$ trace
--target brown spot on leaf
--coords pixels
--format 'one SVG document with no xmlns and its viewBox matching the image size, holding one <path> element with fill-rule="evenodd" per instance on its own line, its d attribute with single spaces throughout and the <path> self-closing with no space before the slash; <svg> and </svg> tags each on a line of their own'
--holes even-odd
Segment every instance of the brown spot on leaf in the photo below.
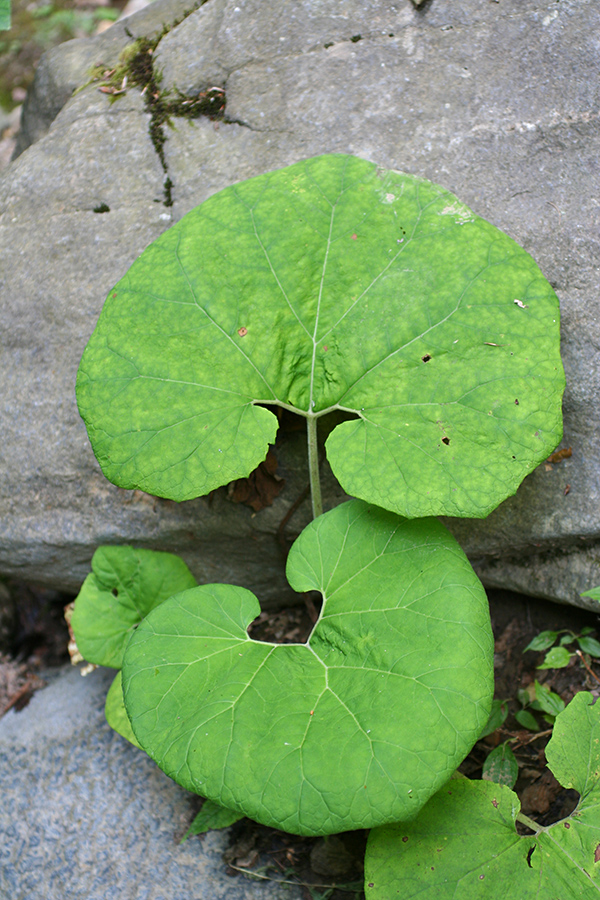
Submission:
<svg viewBox="0 0 600 900">
<path fill-rule="evenodd" d="M 498 801 L 495 799 L 492 800 L 492 804 L 497 810 L 498 806 Z"/>
<path fill-rule="evenodd" d="M 357 239 L 357 234 L 355 233 L 353 234 L 352 235 L 352 239 L 355 240 Z"/>
<path fill-rule="evenodd" d="M 240 327 L 238 330 L 238 334 L 240 337 L 244 337 L 248 332 L 248 329 L 245 327 Z"/>
<path fill-rule="evenodd" d="M 407 842 L 408 840 L 408 836 L 404 836 L 402 839 L 402 842 Z"/>
<path fill-rule="evenodd" d="M 600 862 L 600 845 L 599 843 L 596 847 L 594 855 L 594 862 Z"/>
<path fill-rule="evenodd" d="M 567 829 L 571 828 L 570 827 L 570 823 L 566 822 L 565 821 L 564 826 Z"/>
</svg>

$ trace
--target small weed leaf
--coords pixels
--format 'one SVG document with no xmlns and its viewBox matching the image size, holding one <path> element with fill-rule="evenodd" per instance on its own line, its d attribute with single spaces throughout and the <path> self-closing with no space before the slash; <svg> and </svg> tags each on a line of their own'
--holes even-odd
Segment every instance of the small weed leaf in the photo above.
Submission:
<svg viewBox="0 0 600 900">
<path fill-rule="evenodd" d="M 600 603 L 600 587 L 596 587 L 588 591 L 581 594 L 582 597 L 586 597 L 596 601 Z"/>
<path fill-rule="evenodd" d="M 210 800 L 205 800 L 200 811 L 195 817 L 189 828 L 182 838 L 182 841 L 192 836 L 202 834 L 210 830 L 214 830 L 228 827 L 243 818 L 243 815 L 235 811 L 222 807 Z"/>
<path fill-rule="evenodd" d="M 566 667 L 569 663 L 573 654 L 571 654 L 563 645 L 549 650 L 541 664 L 536 667 L 539 669 L 554 669 Z"/>
<path fill-rule="evenodd" d="M 295 591 L 320 590 L 324 608 L 307 644 L 278 645 L 250 640 L 246 629 L 261 610 L 253 593 L 231 585 L 204 585 L 171 598 L 151 612 L 131 637 L 123 660 L 124 702 L 138 741 L 166 773 L 186 788 L 264 824 L 301 834 L 329 834 L 411 817 L 445 781 L 470 749 L 488 718 L 492 693 L 492 640 L 485 592 L 461 550 L 442 524 L 434 520 L 409 521 L 354 499 L 315 519 L 291 547 L 286 574 Z"/>
<path fill-rule="evenodd" d="M 525 709 L 515 712 L 515 718 L 522 727 L 534 732 L 538 732 L 540 728 L 535 718 L 532 713 Z"/>
<path fill-rule="evenodd" d="M 518 776 L 518 764 L 514 754 L 508 743 L 504 743 L 490 752 L 484 763 L 482 776 L 484 780 L 492 781 L 498 784 L 502 784 L 512 788 L 516 783 Z"/>
<path fill-rule="evenodd" d="M 600 703 L 593 704 L 593 695 L 582 691 L 557 718 L 554 733 L 546 749 L 549 767 L 564 787 L 576 789 L 581 794 L 578 806 L 571 816 L 533 834 L 520 836 L 515 830 L 515 821 L 520 808 L 518 797 L 507 787 L 483 781 L 452 780 L 433 797 L 414 821 L 373 830 L 369 837 L 365 865 L 365 893 L 367 900 L 385 900 L 400 895 L 405 900 L 505 900 L 508 896 L 522 900 L 551 900 L 564 899 L 599 900 L 600 885 Z"/>
<path fill-rule="evenodd" d="M 498 728 L 502 726 L 506 719 L 508 714 L 508 707 L 505 701 L 497 700 L 493 700 L 489 718 L 480 735 L 479 734 L 479 739 L 485 737 L 493 732 Z"/>
<path fill-rule="evenodd" d="M 561 697 L 557 694 L 551 691 L 549 687 L 534 680 L 535 699 L 531 705 L 533 709 L 540 710 L 550 716 L 554 717 L 564 710 L 565 704 Z"/>
<path fill-rule="evenodd" d="M 523 652 L 530 650 L 535 651 L 545 650 L 552 646 L 557 639 L 560 632 L 554 631 L 543 631 L 533 638 L 525 648 Z"/>
<path fill-rule="evenodd" d="M 585 653 L 587 653 L 596 658 L 600 658 L 600 643 L 595 639 L 588 636 L 578 637 L 577 642 L 581 650 Z"/>
<path fill-rule="evenodd" d="M 172 554 L 134 548 L 127 546 L 118 547 L 106 546 L 98 549 L 92 558 L 92 573 L 88 575 L 75 602 L 71 623 L 79 651 L 88 662 L 115 668 L 121 668 L 124 647 L 131 633 L 147 613 L 173 594 L 197 585 L 196 580 L 182 559 Z"/>
<path fill-rule="evenodd" d="M 561 437 L 561 398 L 565 380 L 559 353 L 558 299 L 529 254 L 438 185 L 346 155 L 324 155 L 233 185 L 209 198 L 149 246 L 111 292 L 81 361 L 77 383 L 78 402 L 96 456 L 106 476 L 118 485 L 177 500 L 191 499 L 248 474 L 264 459 L 277 431 L 277 418 L 263 404 L 279 405 L 311 419 L 339 409 L 356 416 L 333 429 L 325 448 L 334 473 L 347 493 L 409 517 L 441 515 L 484 517 L 515 490 L 526 475 L 556 447 Z"/>
</svg>

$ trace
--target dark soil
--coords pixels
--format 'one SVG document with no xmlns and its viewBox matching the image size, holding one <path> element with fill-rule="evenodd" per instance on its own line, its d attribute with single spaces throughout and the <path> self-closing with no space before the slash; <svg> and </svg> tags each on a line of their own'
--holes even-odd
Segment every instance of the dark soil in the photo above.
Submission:
<svg viewBox="0 0 600 900">
<path fill-rule="evenodd" d="M 600 615 L 504 591 L 488 591 L 495 642 L 496 698 L 507 702 L 509 714 L 503 726 L 477 743 L 460 768 L 470 778 L 480 778 L 485 758 L 494 747 L 508 739 L 519 763 L 519 778 L 515 788 L 521 800 L 524 813 L 545 826 L 570 814 L 577 801 L 577 793 L 562 789 L 546 767 L 544 751 L 552 730 L 537 713 L 540 732 L 526 731 L 513 717 L 521 707 L 516 694 L 537 679 L 568 703 L 578 691 L 587 690 L 600 697 L 600 662 L 587 658 L 589 669 L 575 656 L 564 669 L 535 670 L 545 654 L 522 650 L 540 631 L 568 629 L 577 633 L 585 626 L 597 629 L 594 636 L 600 638 Z M 367 832 L 351 832 L 327 838 L 301 838 L 259 825 L 245 819 L 230 828 L 230 846 L 223 858 L 230 876 L 289 881 L 304 886 L 305 900 L 362 898 L 362 869 Z M 25 706 L 35 690 L 44 685 L 39 672 L 68 662 L 68 633 L 62 610 L 72 597 L 37 586 L 13 583 L 8 585 L 16 607 L 16 625 L 7 654 L 0 657 L 0 712 Z M 291 643 L 306 640 L 318 615 L 319 595 L 305 595 L 299 605 L 289 610 L 262 613 L 250 629 L 253 639 Z M 190 823 L 202 804 L 201 798 L 190 797 Z"/>
</svg>

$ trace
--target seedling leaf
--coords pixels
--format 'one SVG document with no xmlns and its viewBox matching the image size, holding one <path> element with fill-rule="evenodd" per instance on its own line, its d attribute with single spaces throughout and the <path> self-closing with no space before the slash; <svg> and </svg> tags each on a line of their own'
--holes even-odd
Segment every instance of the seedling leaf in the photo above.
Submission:
<svg viewBox="0 0 600 900">
<path fill-rule="evenodd" d="M 598 900 L 600 890 L 600 704 L 592 705 L 592 695 L 582 691 L 557 718 L 554 733 L 546 749 L 549 767 L 564 787 L 576 789 L 581 794 L 578 806 L 572 815 L 532 835 L 518 836 L 514 824 L 520 807 L 518 797 L 509 788 L 481 781 L 452 780 L 433 797 L 414 821 L 373 830 L 369 837 L 365 867 L 366 900 L 386 900 L 399 894 L 406 900 L 417 897 L 422 900 L 504 900 L 508 896 L 526 900 L 554 900 L 559 897 Z"/>
<path fill-rule="evenodd" d="M 288 559 L 287 576 L 295 591 L 321 590 L 324 607 L 307 645 L 277 645 L 250 640 L 246 628 L 261 610 L 250 591 L 230 585 L 201 586 L 168 599 L 143 621 L 126 646 L 123 673 L 125 701 L 136 737 L 161 768 L 183 786 L 264 824 L 301 834 L 324 834 L 367 827 L 412 816 L 451 773 L 473 745 L 489 715 L 492 690 L 492 639 L 485 593 L 460 548 L 443 526 L 434 520 L 408 521 L 354 499 L 311 522 L 293 546 Z"/>
<path fill-rule="evenodd" d="M 531 706 L 551 716 L 555 717 L 564 710 L 565 704 L 561 697 L 557 694 L 551 691 L 550 688 L 542 684 L 535 680 L 534 684 L 536 700 Z"/>
<path fill-rule="evenodd" d="M 486 780 L 505 785 L 512 788 L 516 783 L 518 776 L 518 764 L 513 752 L 508 743 L 503 743 L 490 752 L 485 761 L 483 767 L 482 778 Z"/>
<path fill-rule="evenodd" d="M 98 548 L 92 559 L 92 572 L 86 579 L 76 600 L 71 622 L 77 645 L 84 659 L 96 664 L 116 668 L 121 668 L 124 647 L 131 633 L 148 612 L 173 594 L 196 585 L 196 580 L 182 560 L 173 554 L 122 546 L 107 546 Z"/>
<path fill-rule="evenodd" d="M 558 647 L 554 647 L 546 653 L 543 663 L 536 667 L 539 669 L 556 669 L 566 667 L 570 662 L 572 655 L 565 647 L 560 646 Z"/>
<path fill-rule="evenodd" d="M 333 471 L 347 493 L 409 517 L 441 514 L 484 517 L 515 490 L 523 479 L 560 441 L 564 377 L 559 354 L 558 299 L 529 254 L 438 185 L 346 155 L 324 155 L 233 185 L 208 199 L 150 245 L 111 292 L 81 361 L 77 382 L 78 401 L 95 454 L 107 478 L 119 485 L 178 500 L 190 499 L 247 474 L 263 460 L 277 431 L 277 419 L 263 404 L 281 405 L 309 418 L 340 408 L 357 416 L 333 429 L 325 445 Z"/>
<path fill-rule="evenodd" d="M 523 709 L 516 712 L 514 717 L 521 726 L 529 730 L 536 732 L 540 730 L 540 728 L 533 714 L 527 710 Z"/>
<path fill-rule="evenodd" d="M 523 652 L 530 650 L 535 651 L 539 651 L 544 650 L 552 646 L 558 637 L 559 632 L 553 631 L 543 631 L 533 638 L 525 648 Z"/>
<path fill-rule="evenodd" d="M 205 800 L 200 811 L 195 817 L 182 839 L 183 841 L 192 836 L 205 833 L 210 830 L 215 830 L 227 827 L 240 820 L 244 816 L 237 812 L 223 807 L 210 800 Z"/>
<path fill-rule="evenodd" d="M 492 733 L 503 724 L 507 717 L 508 713 L 508 708 L 506 702 L 497 699 L 492 701 L 492 705 L 489 718 L 480 735 L 479 734 L 479 739 L 483 738 Z"/>
<path fill-rule="evenodd" d="M 578 639 L 578 643 L 581 650 L 585 653 L 587 653 L 596 658 L 600 658 L 600 643 L 595 639 L 588 636 L 584 636 L 579 638 Z"/>
</svg>

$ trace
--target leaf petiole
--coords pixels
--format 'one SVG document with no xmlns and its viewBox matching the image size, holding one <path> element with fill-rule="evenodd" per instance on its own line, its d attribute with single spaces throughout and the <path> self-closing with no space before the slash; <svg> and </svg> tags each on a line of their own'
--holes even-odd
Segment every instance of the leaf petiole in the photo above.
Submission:
<svg viewBox="0 0 600 900">
<path fill-rule="evenodd" d="M 521 812 L 516 815 L 516 820 L 537 834 L 542 832 L 546 830 L 545 827 L 540 825 L 536 822 Z"/>
<path fill-rule="evenodd" d="M 321 488 L 319 470 L 319 459 L 317 437 L 317 416 L 307 414 L 308 463 L 313 517 L 315 519 L 322 514 L 323 510 Z"/>
</svg>

